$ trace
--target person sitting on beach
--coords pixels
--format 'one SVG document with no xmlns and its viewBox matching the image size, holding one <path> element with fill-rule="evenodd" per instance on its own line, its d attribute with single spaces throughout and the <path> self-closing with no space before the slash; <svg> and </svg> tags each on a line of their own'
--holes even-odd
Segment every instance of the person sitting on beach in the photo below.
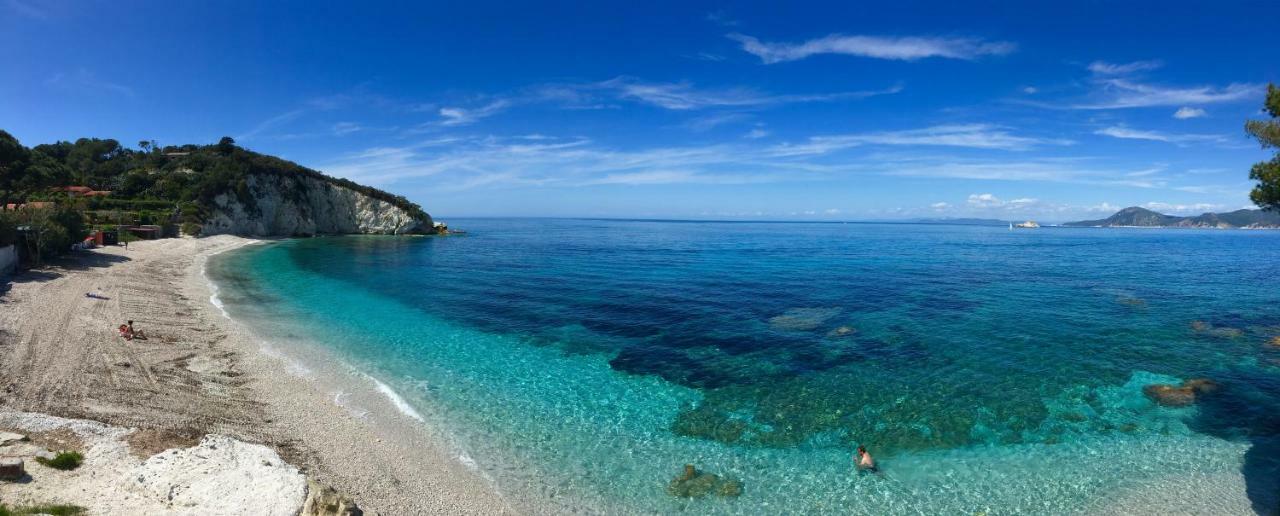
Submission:
<svg viewBox="0 0 1280 516">
<path fill-rule="evenodd" d="M 141 340 L 147 340 L 146 335 L 140 330 L 135 330 L 133 326 L 133 321 L 129 319 L 128 324 L 128 332 L 131 339 L 135 338 Z"/>
<path fill-rule="evenodd" d="M 128 325 L 122 323 L 118 328 L 119 333 L 120 337 L 124 338 L 126 340 L 132 340 L 133 336 L 130 330 Z"/>
<path fill-rule="evenodd" d="M 856 466 L 859 471 L 868 471 L 874 473 L 878 472 L 878 469 L 874 460 L 864 446 L 859 446 L 857 450 L 856 460 Z"/>
</svg>

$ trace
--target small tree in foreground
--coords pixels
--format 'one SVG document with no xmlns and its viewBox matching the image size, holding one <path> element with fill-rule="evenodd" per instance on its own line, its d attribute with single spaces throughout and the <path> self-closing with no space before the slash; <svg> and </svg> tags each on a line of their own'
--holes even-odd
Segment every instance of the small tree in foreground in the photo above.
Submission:
<svg viewBox="0 0 1280 516">
<path fill-rule="evenodd" d="M 1271 160 L 1258 163 L 1253 166 L 1250 173 L 1250 178 L 1259 181 L 1250 194 L 1251 201 L 1265 209 L 1280 210 L 1280 151 Z M 1280 89 L 1271 83 L 1268 87 L 1265 103 L 1265 110 L 1271 116 L 1271 120 L 1250 120 L 1246 122 L 1245 129 L 1250 135 L 1257 139 L 1264 149 L 1271 148 L 1280 149 Z"/>
</svg>

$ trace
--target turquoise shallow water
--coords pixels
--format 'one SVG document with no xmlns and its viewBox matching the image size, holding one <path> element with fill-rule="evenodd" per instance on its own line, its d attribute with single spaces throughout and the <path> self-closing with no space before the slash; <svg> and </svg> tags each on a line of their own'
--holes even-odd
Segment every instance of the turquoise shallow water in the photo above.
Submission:
<svg viewBox="0 0 1280 516">
<path fill-rule="evenodd" d="M 324 348 L 391 386 L 432 426 L 444 429 L 501 490 L 515 497 L 570 510 L 648 513 L 1036 513 L 1088 512 L 1125 493 L 1163 488 L 1168 478 L 1195 474 L 1239 492 L 1253 511 L 1274 511 L 1280 419 L 1280 350 L 1265 344 L 1280 333 L 1280 232 L 1062 229 L 1011 231 L 998 227 L 867 224 L 780 224 L 486 219 L 450 221 L 470 234 L 445 238 L 342 237 L 283 241 L 216 256 L 207 269 L 228 311 L 269 338 L 300 339 Z M 743 482 L 742 497 L 685 500 L 667 494 L 667 485 L 685 463 Z M 1210 377 L 1222 386 L 1187 409 L 1156 406 L 1141 393 L 1143 385 Z M 849 452 L 862 443 L 880 460 L 884 475 L 854 475 Z"/>
</svg>

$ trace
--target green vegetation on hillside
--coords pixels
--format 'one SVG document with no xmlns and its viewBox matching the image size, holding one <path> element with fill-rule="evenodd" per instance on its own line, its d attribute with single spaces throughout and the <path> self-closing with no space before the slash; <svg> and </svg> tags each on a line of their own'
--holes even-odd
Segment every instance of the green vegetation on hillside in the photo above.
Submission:
<svg viewBox="0 0 1280 516">
<path fill-rule="evenodd" d="M 253 206 L 246 179 L 251 175 L 279 176 L 298 181 L 311 178 L 353 190 L 369 197 L 390 203 L 415 216 L 426 217 L 420 207 L 405 198 L 343 179 L 331 177 L 289 161 L 243 149 L 227 136 L 215 145 L 160 146 L 154 142 L 141 141 L 138 150 L 129 149 L 112 139 L 81 138 L 73 143 L 65 141 L 26 148 L 8 133 L 0 130 L 0 203 L 58 199 L 66 196 L 50 188 L 73 185 L 112 192 L 111 197 L 91 199 L 89 209 L 145 205 L 157 208 L 192 210 L 197 217 L 212 207 L 214 198 L 223 193 L 234 194 L 244 205 Z"/>
<path fill-rule="evenodd" d="M 39 256 L 64 251 L 81 238 L 86 228 L 122 224 L 178 224 L 188 234 L 195 234 L 215 207 L 215 199 L 221 194 L 233 197 L 252 212 L 256 210 L 254 195 L 250 195 L 250 176 L 272 176 L 296 183 L 300 187 L 286 190 L 303 196 L 302 184 L 307 178 L 346 188 L 397 207 L 419 219 L 428 218 L 421 208 L 405 198 L 339 178 L 335 178 L 282 159 L 242 149 L 229 136 L 212 145 L 161 146 L 153 141 L 139 141 L 137 150 L 124 147 L 117 140 L 89 138 L 26 147 L 10 134 L 0 129 L 0 206 L 37 202 L 53 204 L 46 207 L 0 212 L 0 247 L 14 241 L 17 227 L 25 226 L 38 237 Z M 58 190 L 68 186 L 81 186 L 111 194 L 84 196 Z"/>
<path fill-rule="evenodd" d="M 1271 160 L 1255 164 L 1251 169 L 1250 178 L 1259 181 L 1249 196 L 1257 205 L 1270 210 L 1280 210 L 1280 89 L 1271 83 L 1268 87 L 1264 110 L 1271 116 L 1271 120 L 1250 120 L 1246 122 L 1245 128 L 1248 133 L 1258 140 L 1264 149 L 1271 148 L 1279 150 Z"/>
</svg>

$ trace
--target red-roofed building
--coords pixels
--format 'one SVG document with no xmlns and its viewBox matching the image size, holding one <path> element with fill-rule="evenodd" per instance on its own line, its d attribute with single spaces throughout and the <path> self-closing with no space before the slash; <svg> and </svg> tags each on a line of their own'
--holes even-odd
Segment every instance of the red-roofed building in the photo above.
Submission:
<svg viewBox="0 0 1280 516">
<path fill-rule="evenodd" d="M 93 191 L 92 188 L 85 186 L 65 186 L 63 187 L 54 187 L 53 190 L 66 192 L 73 196 L 81 196 Z"/>
<path fill-rule="evenodd" d="M 13 211 L 25 209 L 37 209 L 54 207 L 56 203 L 45 201 L 33 201 L 22 204 L 12 203 L 4 204 L 4 209 L 8 211 Z"/>
</svg>

